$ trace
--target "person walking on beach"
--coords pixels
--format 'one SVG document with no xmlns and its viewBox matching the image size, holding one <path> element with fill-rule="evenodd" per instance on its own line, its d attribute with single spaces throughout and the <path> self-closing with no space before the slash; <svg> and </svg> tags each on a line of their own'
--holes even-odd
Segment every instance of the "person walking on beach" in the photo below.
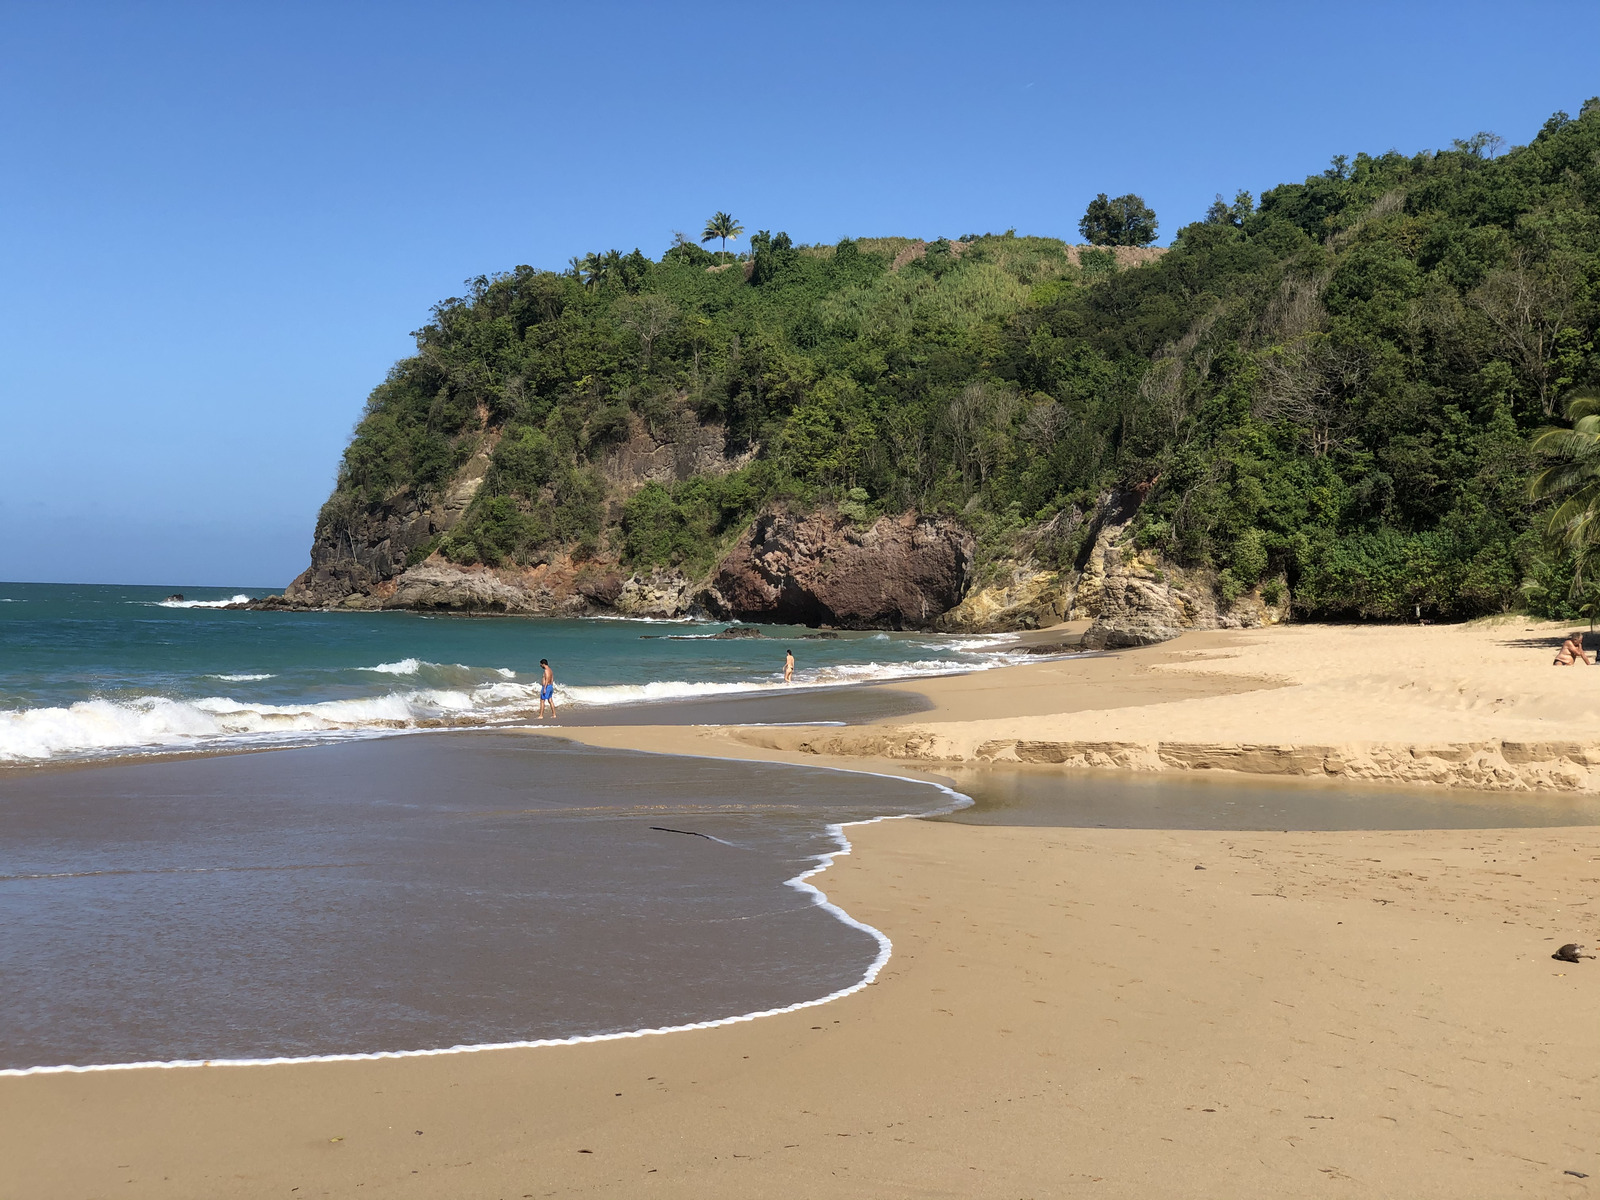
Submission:
<svg viewBox="0 0 1600 1200">
<path fill-rule="evenodd" d="M 547 659 L 540 659 L 542 673 L 539 702 L 539 719 L 543 721 L 545 714 L 545 707 L 548 703 L 551 719 L 557 715 L 553 697 L 554 689 L 554 676 Z"/>
<path fill-rule="evenodd" d="M 786 649 L 786 658 L 783 676 L 785 683 L 791 683 L 794 669 L 794 658 L 792 649 Z"/>
</svg>

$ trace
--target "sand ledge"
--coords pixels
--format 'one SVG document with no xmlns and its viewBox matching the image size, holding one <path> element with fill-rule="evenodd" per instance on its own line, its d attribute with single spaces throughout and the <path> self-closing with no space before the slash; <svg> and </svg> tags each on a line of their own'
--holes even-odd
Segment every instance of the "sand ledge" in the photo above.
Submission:
<svg viewBox="0 0 1600 1200">
<path fill-rule="evenodd" d="M 941 764 L 970 763 L 1028 763 L 1080 768 L 1149 771 L 1230 771 L 1251 774 L 1431 785 L 1505 791 L 1600 791 L 1600 744 L 1491 741 L 1442 745 L 1273 745 L 1242 743 L 1131 742 L 994 739 L 972 745 L 970 739 L 944 736 L 935 729 L 914 727 L 893 733 L 813 736 L 738 731 L 736 739 L 754 747 L 838 758 L 860 757 Z"/>
</svg>

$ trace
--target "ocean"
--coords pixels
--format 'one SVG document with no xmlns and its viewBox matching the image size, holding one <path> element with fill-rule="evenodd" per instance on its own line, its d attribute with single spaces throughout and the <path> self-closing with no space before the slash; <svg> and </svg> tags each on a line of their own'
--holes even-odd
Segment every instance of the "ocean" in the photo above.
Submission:
<svg viewBox="0 0 1600 1200">
<path fill-rule="evenodd" d="M 828 638 L 806 629 L 762 627 L 763 638 L 714 639 L 724 624 L 598 619 L 436 616 L 405 613 L 314 613 L 233 611 L 226 604 L 266 594 L 267 589 L 185 589 L 176 601 L 173 588 L 0 584 L 0 763 L 44 763 L 167 752 L 304 744 L 406 730 L 517 724 L 536 712 L 540 658 L 549 658 L 556 673 L 558 710 L 565 719 L 595 720 L 600 713 L 653 702 L 772 697 L 850 684 L 981 669 L 1008 661 L 995 647 L 1009 639 L 842 631 Z M 782 684 L 784 649 L 796 651 L 795 683 Z"/>
</svg>

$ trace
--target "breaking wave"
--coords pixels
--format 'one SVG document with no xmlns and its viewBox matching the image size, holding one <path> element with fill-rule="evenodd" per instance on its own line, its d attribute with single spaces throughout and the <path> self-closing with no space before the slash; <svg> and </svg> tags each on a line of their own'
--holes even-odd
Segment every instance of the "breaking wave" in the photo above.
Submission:
<svg viewBox="0 0 1600 1200">
<path fill-rule="evenodd" d="M 186 609 L 224 608 L 231 605 L 251 602 L 253 598 L 248 595 L 240 593 L 226 599 L 212 600 L 165 600 L 153 602 L 156 606 L 167 608 Z"/>
<path fill-rule="evenodd" d="M 469 690 L 425 689 L 367 697 L 294 704 L 243 703 L 223 696 L 184 700 L 151 696 L 128 700 L 93 699 L 62 707 L 47 707 L 0 713 L 0 762 L 48 761 L 55 758 L 93 756 L 117 752 L 212 748 L 234 745 L 318 740 L 328 735 L 370 733 L 467 724 L 483 724 L 515 718 L 534 705 L 533 689 L 503 682 Z"/>
<path fill-rule="evenodd" d="M 21 763 L 122 754 L 306 743 L 341 737 L 433 728 L 453 728 L 513 723 L 529 719 L 537 710 L 538 684 L 514 682 L 515 673 L 506 668 L 477 669 L 407 660 L 383 665 L 382 674 L 474 678 L 479 682 L 395 690 L 367 697 L 275 704 L 213 696 L 191 699 L 149 696 L 123 700 L 97 698 L 62 706 L 0 712 L 0 762 Z M 767 693 L 952 674 L 1002 665 L 1002 655 L 985 664 L 962 664 L 946 660 L 836 665 L 797 672 L 794 684 L 785 685 L 778 674 L 746 681 L 656 681 L 643 684 L 557 686 L 557 701 L 565 707 L 602 707 L 738 694 Z M 223 677 L 241 681 L 272 677 L 243 674 Z"/>
<path fill-rule="evenodd" d="M 393 662 L 383 663 L 370 667 L 362 667 L 356 669 L 377 673 L 397 675 L 412 675 L 418 673 L 424 665 L 421 661 L 415 658 L 406 658 Z M 431 666 L 436 664 L 426 664 Z"/>
<path fill-rule="evenodd" d="M 268 673 L 239 673 L 235 674 L 211 674 L 204 677 L 229 682 L 252 682 L 276 678 L 276 674 Z"/>
</svg>

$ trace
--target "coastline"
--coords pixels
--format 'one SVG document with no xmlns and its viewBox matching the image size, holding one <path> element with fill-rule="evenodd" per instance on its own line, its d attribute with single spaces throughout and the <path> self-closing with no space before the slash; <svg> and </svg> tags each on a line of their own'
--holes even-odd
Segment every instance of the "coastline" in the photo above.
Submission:
<svg viewBox="0 0 1600 1200">
<path fill-rule="evenodd" d="M 667 1037 L 407 1060 L 0 1078 L 0 1158 L 18 1195 L 206 1196 L 383 1190 L 393 1195 L 1108 1195 L 1336 1195 L 1587 1194 L 1575 1171 L 1600 1175 L 1590 1133 L 1600 1113 L 1591 1085 L 1600 1057 L 1589 1031 L 1600 972 L 1548 961 L 1553 945 L 1600 936 L 1592 906 L 1600 828 L 1302 833 L 1014 827 L 897 820 L 851 830 L 856 853 L 829 868 L 822 887 L 841 909 L 893 939 L 894 953 L 873 982 L 826 1006 Z M 934 699 L 933 711 L 846 731 L 865 740 L 927 730 L 945 746 L 983 745 L 984 724 L 1163 721 L 1186 706 L 1244 706 L 1277 696 L 1287 723 L 1298 717 L 1291 678 L 1245 674 L 1237 645 L 1194 639 L 1112 657 L 1030 665 L 910 685 Z M 927 780 L 956 757 L 868 758 L 867 740 L 823 751 L 833 730 L 593 726 L 542 731 L 589 744 L 871 770 Z M 1074 670 L 1092 663 L 1135 664 L 1134 684 L 1112 696 Z M 1410 730 L 1434 721 L 1424 705 Z"/>
</svg>

